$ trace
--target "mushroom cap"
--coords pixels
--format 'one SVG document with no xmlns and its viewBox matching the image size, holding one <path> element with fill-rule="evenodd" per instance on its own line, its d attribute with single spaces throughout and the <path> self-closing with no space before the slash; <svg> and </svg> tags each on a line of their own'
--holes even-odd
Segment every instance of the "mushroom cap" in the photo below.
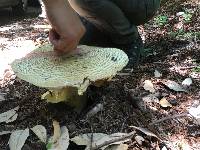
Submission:
<svg viewBox="0 0 200 150">
<path fill-rule="evenodd" d="M 52 49 L 52 46 L 49 44 L 47 44 L 38 48 L 30 53 L 24 57 L 16 60 L 12 62 L 11 66 L 16 75 L 20 78 L 37 86 L 46 88 L 51 89 L 57 89 L 65 87 L 75 87 L 78 89 L 78 93 L 81 94 L 86 90 L 90 83 L 100 80 L 108 79 L 114 76 L 117 72 L 121 70 L 127 65 L 128 61 L 128 56 L 122 50 L 114 48 L 105 48 L 89 46 L 83 45 L 79 46 L 74 54 L 58 56 Z"/>
</svg>

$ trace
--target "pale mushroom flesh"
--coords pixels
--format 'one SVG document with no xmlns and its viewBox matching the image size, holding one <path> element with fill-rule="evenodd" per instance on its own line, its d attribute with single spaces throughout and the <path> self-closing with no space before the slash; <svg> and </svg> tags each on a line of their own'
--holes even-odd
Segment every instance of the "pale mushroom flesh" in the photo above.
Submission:
<svg viewBox="0 0 200 150">
<path fill-rule="evenodd" d="M 49 89 L 49 92 L 45 93 L 42 97 L 43 99 L 47 99 L 47 101 L 53 103 L 57 103 L 63 101 L 77 101 L 73 99 L 78 99 L 78 102 L 85 98 L 84 92 L 86 91 L 87 87 L 91 84 L 99 83 L 99 81 L 108 80 L 114 76 L 115 76 L 117 72 L 123 69 L 127 65 L 128 61 L 128 57 L 122 50 L 114 48 L 105 48 L 82 45 L 78 47 L 76 53 L 59 56 L 52 50 L 52 46 L 49 44 L 47 44 L 38 48 L 30 53 L 24 57 L 20 59 L 15 60 L 11 65 L 12 68 L 16 75 L 20 78 L 39 87 Z"/>
</svg>

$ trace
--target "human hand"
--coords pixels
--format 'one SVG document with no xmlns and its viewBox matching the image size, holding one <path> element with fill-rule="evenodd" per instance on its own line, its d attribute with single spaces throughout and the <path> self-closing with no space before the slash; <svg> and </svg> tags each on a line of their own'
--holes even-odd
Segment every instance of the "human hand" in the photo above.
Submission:
<svg viewBox="0 0 200 150">
<path fill-rule="evenodd" d="M 49 0 L 45 2 L 44 3 L 46 8 L 47 16 L 49 20 L 52 27 L 52 28 L 49 33 L 49 39 L 52 44 L 53 44 L 54 48 L 55 51 L 59 53 L 68 53 L 76 48 L 80 40 L 84 34 L 85 32 L 85 28 L 81 22 L 79 18 L 66 0 L 57 0 L 55 3 L 55 0 Z"/>
</svg>

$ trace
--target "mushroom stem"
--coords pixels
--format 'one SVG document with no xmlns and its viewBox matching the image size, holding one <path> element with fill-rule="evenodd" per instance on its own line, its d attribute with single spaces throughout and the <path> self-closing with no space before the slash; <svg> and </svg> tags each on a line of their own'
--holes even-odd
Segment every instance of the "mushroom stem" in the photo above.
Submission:
<svg viewBox="0 0 200 150">
<path fill-rule="evenodd" d="M 66 104 L 74 108 L 75 110 L 75 111 L 79 112 L 86 106 L 87 102 L 87 97 L 85 93 L 82 95 L 78 95 L 78 91 L 77 88 L 71 87 L 67 87 L 60 89 L 56 89 L 50 90 L 43 94 L 41 98 L 41 99 L 45 99 L 48 101 L 46 102 L 53 103 L 66 102 Z"/>
</svg>

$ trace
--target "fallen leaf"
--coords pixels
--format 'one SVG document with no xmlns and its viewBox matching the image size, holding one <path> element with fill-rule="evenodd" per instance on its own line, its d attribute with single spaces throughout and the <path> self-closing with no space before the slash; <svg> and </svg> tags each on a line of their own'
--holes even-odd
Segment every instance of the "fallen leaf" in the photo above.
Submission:
<svg viewBox="0 0 200 150">
<path fill-rule="evenodd" d="M 147 136 L 154 137 L 160 140 L 160 138 L 159 138 L 153 133 L 147 129 L 145 128 L 133 126 L 130 126 L 130 127 L 140 131 L 147 135 Z"/>
<path fill-rule="evenodd" d="M 168 102 L 166 98 L 162 98 L 159 103 L 160 103 L 161 106 L 166 108 L 167 107 L 172 107 L 172 105 Z"/>
<path fill-rule="evenodd" d="M 93 141 L 94 143 L 99 140 L 106 136 L 107 136 L 107 134 L 101 133 L 86 133 L 88 134 L 83 134 L 73 137 L 75 138 L 69 139 L 78 145 L 84 145 L 88 146 L 91 145 L 91 137 L 93 137 Z"/>
<path fill-rule="evenodd" d="M 152 93 L 156 92 L 155 91 L 153 84 L 150 80 L 146 80 L 145 79 L 143 88 L 146 90 L 151 92 Z"/>
<path fill-rule="evenodd" d="M 190 150 L 191 148 L 188 143 L 184 140 L 180 140 L 182 141 L 178 141 L 176 145 L 177 145 L 177 149 L 184 150 Z"/>
<path fill-rule="evenodd" d="M 104 149 L 107 150 L 128 150 L 128 145 L 126 144 L 121 144 L 117 145 L 111 145 Z"/>
<path fill-rule="evenodd" d="M 146 140 L 141 136 L 138 135 L 136 136 L 135 137 L 136 142 L 140 145 L 142 145 L 142 143 Z"/>
<path fill-rule="evenodd" d="M 178 92 L 184 92 L 187 90 L 183 89 L 183 87 L 174 81 L 168 80 L 169 81 L 161 82 L 170 89 Z"/>
<path fill-rule="evenodd" d="M 58 141 L 58 145 L 57 145 L 55 150 L 67 150 L 69 145 L 69 134 L 68 130 L 66 126 L 62 126 L 64 127 L 61 127 L 61 135 Z"/>
<path fill-rule="evenodd" d="M 54 129 L 54 133 L 53 137 L 50 138 L 47 145 L 47 149 L 50 150 L 67 150 L 69 145 L 69 134 L 68 130 L 66 126 L 64 126 L 60 128 L 60 126 L 58 122 L 56 121 L 53 122 Z"/>
<path fill-rule="evenodd" d="M 150 94 L 142 98 L 143 101 L 147 103 L 154 103 L 152 102 L 156 103 L 159 103 L 159 100 L 156 96 L 158 95 L 154 94 Z"/>
<path fill-rule="evenodd" d="M 11 117 L 11 118 L 4 122 L 8 123 L 12 122 L 16 120 L 18 116 L 18 114 L 15 114 L 15 115 Z"/>
<path fill-rule="evenodd" d="M 176 16 L 181 16 L 185 14 L 185 12 L 180 12 L 176 13 Z"/>
<path fill-rule="evenodd" d="M 2 131 L 1 133 L 0 131 L 0 136 L 3 135 L 9 134 L 13 132 L 11 131 Z"/>
<path fill-rule="evenodd" d="M 190 78 L 186 78 L 182 83 L 183 86 L 190 86 L 192 83 L 192 79 Z"/>
<path fill-rule="evenodd" d="M 98 104 L 90 110 L 87 114 L 86 116 L 89 118 L 93 116 L 98 113 L 98 112 L 103 110 L 103 104 Z"/>
<path fill-rule="evenodd" d="M 101 133 L 87 133 L 89 134 L 85 134 L 77 136 L 71 139 L 71 141 L 72 141 L 78 145 L 85 145 L 87 146 L 85 150 L 90 150 L 91 145 L 92 147 L 96 147 L 103 144 L 104 143 L 110 141 L 114 141 L 116 139 L 120 138 L 120 137 L 128 135 L 127 133 L 116 133 L 109 135 Z M 131 136 L 130 137 L 130 138 L 123 139 L 119 141 L 111 143 L 112 144 L 107 144 L 101 148 L 99 149 L 104 150 L 110 145 L 114 145 L 118 144 L 119 145 L 130 140 Z M 91 144 L 91 138 L 93 142 Z"/>
<path fill-rule="evenodd" d="M 161 150 L 169 150 L 165 147 L 167 146 L 163 146 Z"/>
<path fill-rule="evenodd" d="M 21 150 L 25 142 L 29 135 L 29 130 L 28 128 L 24 130 L 17 130 L 12 133 L 9 140 L 9 146 L 10 150 Z"/>
<path fill-rule="evenodd" d="M 108 135 L 106 136 L 101 139 L 94 144 L 96 145 L 100 145 L 108 141 L 112 141 L 110 140 L 114 141 L 114 140 L 124 136 L 128 135 L 128 133 L 114 133 L 110 135 Z M 103 150 L 107 147 L 107 146 L 115 144 L 121 144 L 130 140 L 131 139 L 131 135 L 130 137 L 125 139 L 121 139 L 120 141 L 116 142 L 114 142 L 105 146 L 100 149 Z"/>
<path fill-rule="evenodd" d="M 192 107 L 188 110 L 191 116 L 192 115 L 194 118 L 194 123 L 198 125 L 200 125 L 200 105 L 197 107 Z"/>
<path fill-rule="evenodd" d="M 0 102 L 3 101 L 5 101 L 6 100 L 4 96 L 4 94 L 3 96 L 0 92 Z"/>
<path fill-rule="evenodd" d="M 15 120 L 16 120 L 18 115 L 17 115 L 16 111 L 18 111 L 19 107 L 18 105 L 16 108 L 15 106 L 15 108 L 8 111 L 0 114 L 0 123 L 3 122 L 7 122 L 5 123 L 11 122 Z"/>
<path fill-rule="evenodd" d="M 43 143 L 46 143 L 47 139 L 47 132 L 45 127 L 41 125 L 37 125 L 32 128 L 31 129 Z"/>
<path fill-rule="evenodd" d="M 157 70 L 155 70 L 154 73 L 154 77 L 159 78 L 163 75 Z"/>
</svg>

